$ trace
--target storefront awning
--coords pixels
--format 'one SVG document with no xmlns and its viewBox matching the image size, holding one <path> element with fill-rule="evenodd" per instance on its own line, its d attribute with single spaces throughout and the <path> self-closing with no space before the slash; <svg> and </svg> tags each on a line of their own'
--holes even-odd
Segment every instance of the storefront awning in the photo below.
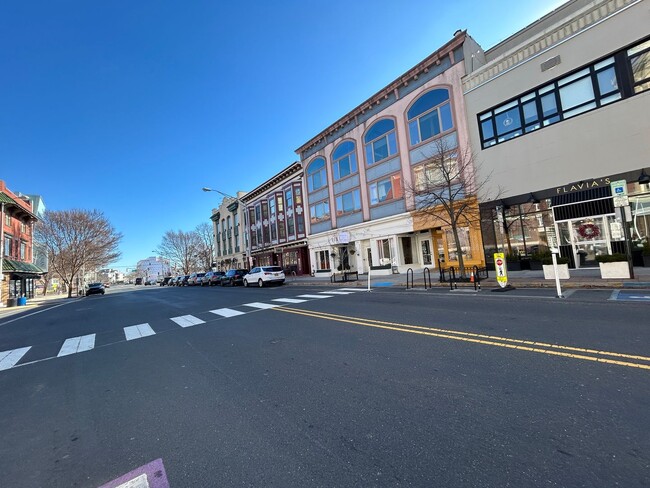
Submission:
<svg viewBox="0 0 650 488">
<path fill-rule="evenodd" d="M 41 268 L 33 264 L 24 262 L 7 259 L 3 259 L 3 264 L 2 269 L 3 273 L 14 273 L 21 274 L 40 275 L 46 273 Z"/>
</svg>

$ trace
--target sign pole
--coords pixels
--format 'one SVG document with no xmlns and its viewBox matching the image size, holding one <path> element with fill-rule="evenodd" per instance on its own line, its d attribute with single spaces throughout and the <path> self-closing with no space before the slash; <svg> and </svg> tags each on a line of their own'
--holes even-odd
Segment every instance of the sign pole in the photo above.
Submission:
<svg viewBox="0 0 650 488">
<path fill-rule="evenodd" d="M 554 248 L 551 250 L 552 254 L 552 262 L 554 271 L 556 287 L 557 294 L 557 298 L 565 298 L 562 293 L 557 260 L 557 256 L 559 253 L 559 249 Z"/>
</svg>

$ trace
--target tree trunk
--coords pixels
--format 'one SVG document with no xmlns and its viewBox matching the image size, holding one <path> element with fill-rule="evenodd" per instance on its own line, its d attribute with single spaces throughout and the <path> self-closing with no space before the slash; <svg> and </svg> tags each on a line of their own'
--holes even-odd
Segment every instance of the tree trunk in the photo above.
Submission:
<svg viewBox="0 0 650 488">
<path fill-rule="evenodd" d="M 462 249 L 459 238 L 458 233 L 457 224 L 452 224 L 452 230 L 456 246 L 456 250 L 458 258 L 459 268 L 459 277 L 464 278 L 465 276 L 464 258 L 463 257 Z"/>
</svg>

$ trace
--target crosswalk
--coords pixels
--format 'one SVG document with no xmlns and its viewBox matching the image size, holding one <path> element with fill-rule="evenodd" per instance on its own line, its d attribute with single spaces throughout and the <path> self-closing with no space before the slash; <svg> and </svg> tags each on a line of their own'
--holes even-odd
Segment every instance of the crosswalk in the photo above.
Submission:
<svg viewBox="0 0 650 488">
<path fill-rule="evenodd" d="M 64 339 L 57 356 L 30 358 L 30 352 L 33 346 L 28 346 L 0 352 L 0 372 L 25 364 L 67 356 L 91 350 L 96 347 L 97 334 L 89 334 L 81 336 Z M 240 316 L 250 312 L 266 310 L 290 304 L 298 304 L 307 302 L 311 300 L 317 300 L 352 294 L 363 290 L 358 288 L 340 288 L 335 290 L 323 291 L 311 294 L 304 294 L 294 297 L 276 298 L 263 302 L 254 302 L 246 303 L 234 308 L 221 308 L 204 312 L 206 314 L 212 314 L 222 318 L 228 318 Z M 122 327 L 124 341 L 130 341 L 152 336 L 157 333 L 149 323 L 136 324 Z M 205 315 L 204 319 L 190 314 L 168 318 L 170 321 L 183 328 L 204 324 L 209 320 L 209 316 Z"/>
</svg>

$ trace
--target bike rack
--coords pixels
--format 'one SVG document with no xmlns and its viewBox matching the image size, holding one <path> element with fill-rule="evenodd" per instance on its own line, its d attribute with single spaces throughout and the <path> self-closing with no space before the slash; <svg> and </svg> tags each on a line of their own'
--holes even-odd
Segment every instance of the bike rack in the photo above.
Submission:
<svg viewBox="0 0 650 488">
<path fill-rule="evenodd" d="M 450 290 L 453 290 L 458 288 L 457 286 L 455 269 L 453 266 L 449 268 L 450 274 Z"/>
<path fill-rule="evenodd" d="M 427 288 L 427 279 L 428 281 L 428 288 L 432 288 L 431 281 L 430 271 L 428 267 L 425 267 L 423 271 L 424 285 L 425 291 Z"/>
<path fill-rule="evenodd" d="M 477 265 L 473 266 L 472 272 L 474 276 L 474 287 L 475 291 L 480 291 L 481 289 L 481 279 L 479 275 L 479 269 Z"/>
<path fill-rule="evenodd" d="M 410 277 L 410 288 L 414 288 L 414 282 L 413 269 L 411 268 L 410 267 L 407 271 L 406 276 L 406 280 L 407 284 L 406 288 L 408 291 L 409 287 L 409 275 Z"/>
</svg>

